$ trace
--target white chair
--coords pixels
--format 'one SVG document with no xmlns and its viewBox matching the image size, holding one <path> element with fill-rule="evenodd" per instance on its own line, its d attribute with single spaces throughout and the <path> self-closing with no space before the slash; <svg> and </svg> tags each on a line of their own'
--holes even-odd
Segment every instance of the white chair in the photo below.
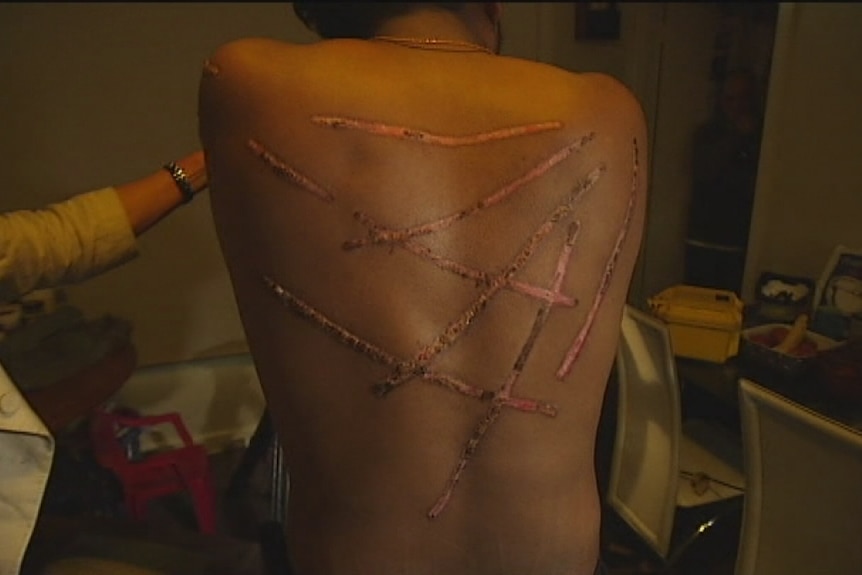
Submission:
<svg viewBox="0 0 862 575">
<path fill-rule="evenodd" d="M 862 433 L 809 410 L 750 381 L 742 380 L 740 384 L 740 404 L 747 486 L 740 543 L 735 575 L 795 575 L 800 574 L 859 575 L 862 571 Z"/>
<path fill-rule="evenodd" d="M 697 507 L 714 511 L 713 507 L 724 507 L 716 502 L 733 499 L 737 513 L 744 490 L 744 478 L 741 471 L 742 456 L 740 446 L 727 438 L 729 434 L 699 421 L 682 422 L 680 391 L 668 328 L 662 320 L 626 305 L 623 316 L 616 364 L 618 387 L 617 426 L 606 502 L 658 555 L 666 566 L 673 565 L 692 540 L 712 526 L 718 515 L 711 514 L 696 523 L 692 533 L 675 533 L 680 510 Z"/>
</svg>

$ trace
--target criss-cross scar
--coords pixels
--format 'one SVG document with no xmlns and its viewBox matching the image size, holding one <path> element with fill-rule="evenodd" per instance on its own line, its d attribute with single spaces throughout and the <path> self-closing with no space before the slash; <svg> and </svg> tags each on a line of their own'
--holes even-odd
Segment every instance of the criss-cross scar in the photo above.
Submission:
<svg viewBox="0 0 862 575">
<path fill-rule="evenodd" d="M 417 225 L 401 228 L 385 224 L 369 214 L 355 212 L 355 216 L 367 229 L 368 237 L 345 240 L 342 246 L 346 252 L 377 246 L 397 247 L 445 271 L 474 282 L 479 290 L 472 301 L 452 318 L 437 336 L 422 345 L 408 358 L 400 358 L 332 320 L 311 302 L 298 297 L 269 273 L 261 274 L 266 286 L 291 311 L 321 329 L 336 340 L 388 369 L 390 374 L 372 386 L 375 395 L 381 398 L 412 381 L 429 383 L 490 405 L 467 440 L 439 497 L 428 510 L 428 518 L 436 518 L 445 509 L 469 463 L 476 454 L 488 432 L 506 408 L 553 417 L 559 409 L 549 401 L 518 396 L 514 392 L 539 336 L 555 307 L 577 305 L 577 297 L 563 293 L 564 281 L 572 264 L 574 251 L 582 224 L 573 217 L 577 202 L 600 181 L 608 167 L 600 164 L 588 171 L 548 214 L 501 270 L 474 269 L 439 253 L 418 241 L 421 237 L 440 233 L 482 211 L 495 208 L 562 163 L 593 140 L 595 134 L 587 134 L 548 154 L 527 170 L 473 204 L 442 217 Z M 493 299 L 504 289 L 510 289 L 539 301 L 539 308 L 509 373 L 496 390 L 483 388 L 435 368 L 435 360 L 445 350 L 460 343 Z M 561 128 L 560 122 L 548 122 L 463 136 L 449 136 L 377 122 L 368 122 L 332 116 L 314 116 L 311 121 L 322 128 L 358 130 L 372 137 L 389 137 L 404 141 L 405 145 L 431 145 L 455 148 L 466 145 L 480 145 L 501 139 L 531 135 Z M 624 214 L 584 321 L 554 375 L 561 380 L 566 378 L 587 343 L 598 312 L 608 290 L 634 215 L 637 195 L 638 146 L 633 140 L 632 182 Z M 338 191 L 320 183 L 289 164 L 257 139 L 248 139 L 246 147 L 278 177 L 337 208 Z M 554 249 L 549 244 L 550 232 L 563 222 L 568 222 L 553 274 L 545 286 L 531 285 L 517 279 L 518 274 L 540 249 Z"/>
</svg>

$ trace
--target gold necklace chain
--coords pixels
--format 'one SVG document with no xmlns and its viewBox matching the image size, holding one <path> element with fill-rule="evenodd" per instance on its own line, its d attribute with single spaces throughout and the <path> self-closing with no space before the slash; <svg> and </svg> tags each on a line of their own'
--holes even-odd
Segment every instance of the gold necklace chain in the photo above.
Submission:
<svg viewBox="0 0 862 575">
<path fill-rule="evenodd" d="M 434 38 L 415 38 L 388 36 L 373 36 L 370 40 L 375 40 L 397 44 L 408 48 L 432 50 L 467 52 L 481 52 L 492 55 L 495 53 L 486 47 L 478 44 L 465 41 L 440 39 Z"/>
</svg>

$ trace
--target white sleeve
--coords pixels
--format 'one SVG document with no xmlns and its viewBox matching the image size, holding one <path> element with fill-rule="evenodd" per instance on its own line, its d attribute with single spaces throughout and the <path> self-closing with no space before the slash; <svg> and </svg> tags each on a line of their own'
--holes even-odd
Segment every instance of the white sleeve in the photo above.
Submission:
<svg viewBox="0 0 862 575">
<path fill-rule="evenodd" d="M 107 270 L 132 258 L 137 254 L 136 240 L 127 216 L 114 188 L 110 187 L 82 194 L 39 210 L 23 210 L 0 214 L 0 302 L 13 300 L 34 289 L 77 282 Z"/>
<path fill-rule="evenodd" d="M 0 575 L 14 575 L 18 573 L 38 516 L 50 471 L 54 452 L 54 441 L 48 431 L 0 366 Z"/>
</svg>

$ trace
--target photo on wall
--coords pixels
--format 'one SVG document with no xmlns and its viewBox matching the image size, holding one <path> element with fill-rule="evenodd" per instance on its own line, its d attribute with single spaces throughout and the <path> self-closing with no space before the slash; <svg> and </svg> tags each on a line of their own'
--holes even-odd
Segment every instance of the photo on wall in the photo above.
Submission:
<svg viewBox="0 0 862 575">
<path fill-rule="evenodd" d="M 817 310 L 815 317 L 815 324 L 818 331 L 837 339 L 847 339 L 862 326 L 862 249 L 852 249 L 839 244 L 833 252 L 818 283 L 816 296 Z"/>
</svg>

